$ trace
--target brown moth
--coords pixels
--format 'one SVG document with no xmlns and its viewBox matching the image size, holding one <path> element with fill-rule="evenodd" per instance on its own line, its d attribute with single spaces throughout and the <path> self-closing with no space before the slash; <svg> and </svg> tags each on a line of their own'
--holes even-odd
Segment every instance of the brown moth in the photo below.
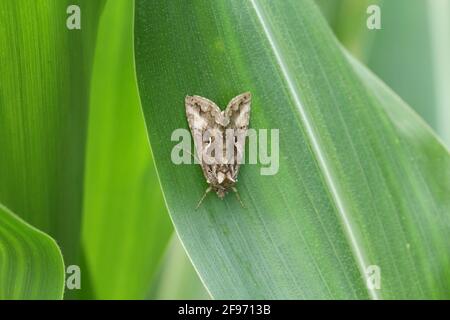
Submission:
<svg viewBox="0 0 450 320">
<path fill-rule="evenodd" d="M 185 105 L 187 118 L 197 153 L 197 158 L 200 163 L 204 175 L 209 186 L 197 205 L 197 209 L 210 191 L 214 191 L 222 200 L 230 188 L 234 191 L 238 199 L 243 207 L 243 204 L 235 187 L 243 154 L 245 150 L 245 140 L 249 123 L 250 114 L 251 96 L 250 91 L 237 96 L 231 100 L 225 110 L 221 111 L 219 107 L 213 102 L 201 96 L 186 96 L 185 101 Z"/>
</svg>

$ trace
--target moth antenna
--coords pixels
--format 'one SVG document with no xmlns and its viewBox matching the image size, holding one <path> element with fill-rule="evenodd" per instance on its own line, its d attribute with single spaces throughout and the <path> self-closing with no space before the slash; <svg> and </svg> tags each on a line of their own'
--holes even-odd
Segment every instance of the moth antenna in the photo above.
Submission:
<svg viewBox="0 0 450 320">
<path fill-rule="evenodd" d="M 241 205 L 244 209 L 246 208 L 239 195 L 238 190 L 234 187 L 232 187 L 232 189 L 234 192 L 236 196 L 236 197 L 240 203 Z"/>
<path fill-rule="evenodd" d="M 198 209 L 208 193 L 213 189 L 210 187 L 208 187 L 203 195 L 200 200 L 197 206 L 196 205 L 196 210 Z"/>
<path fill-rule="evenodd" d="M 186 152 L 192 156 L 200 163 L 201 163 L 200 159 L 194 154 L 193 154 L 189 151 L 183 148 L 182 148 L 178 145 L 174 147 L 182 150 L 185 152 Z"/>
</svg>

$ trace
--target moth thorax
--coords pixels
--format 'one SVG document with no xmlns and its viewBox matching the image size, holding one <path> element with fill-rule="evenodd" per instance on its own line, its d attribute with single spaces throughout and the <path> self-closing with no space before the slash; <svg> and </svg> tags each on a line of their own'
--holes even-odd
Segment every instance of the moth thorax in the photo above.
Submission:
<svg viewBox="0 0 450 320">
<path fill-rule="evenodd" d="M 223 180 L 224 182 L 226 176 L 225 173 L 224 173 L 221 171 L 219 171 L 217 175 L 217 179 L 219 184 L 223 183 Z"/>
</svg>

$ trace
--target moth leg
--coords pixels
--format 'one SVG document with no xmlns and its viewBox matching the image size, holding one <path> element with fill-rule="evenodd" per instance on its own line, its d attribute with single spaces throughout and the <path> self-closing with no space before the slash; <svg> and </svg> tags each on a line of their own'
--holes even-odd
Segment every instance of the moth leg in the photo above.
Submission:
<svg viewBox="0 0 450 320">
<path fill-rule="evenodd" d="M 243 208 L 246 208 L 241 199 L 239 195 L 238 190 L 234 187 L 230 188 L 233 190 L 235 194 L 237 199 L 240 203 Z"/>
<path fill-rule="evenodd" d="M 200 200 L 197 206 L 196 205 L 196 209 L 198 209 L 208 193 L 212 190 L 212 187 L 208 187 L 203 195 Z"/>
</svg>

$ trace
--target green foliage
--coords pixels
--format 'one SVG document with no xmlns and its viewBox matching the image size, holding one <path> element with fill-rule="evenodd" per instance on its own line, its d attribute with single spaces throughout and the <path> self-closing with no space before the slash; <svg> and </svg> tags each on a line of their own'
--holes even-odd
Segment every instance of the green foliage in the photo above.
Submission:
<svg viewBox="0 0 450 320">
<path fill-rule="evenodd" d="M 49 237 L 28 224 L 16 216 L 8 209 L 0 204 L 0 300 L 13 299 L 60 299 L 63 297 L 64 279 L 64 264 L 61 253 L 54 240 Z"/>
</svg>

